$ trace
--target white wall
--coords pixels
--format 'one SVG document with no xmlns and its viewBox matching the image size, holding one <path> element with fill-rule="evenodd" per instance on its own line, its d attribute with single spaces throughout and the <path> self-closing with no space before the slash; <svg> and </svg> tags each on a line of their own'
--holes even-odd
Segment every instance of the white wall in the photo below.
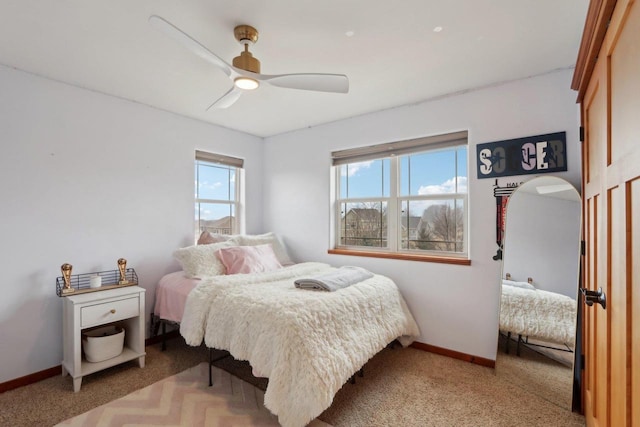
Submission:
<svg viewBox="0 0 640 427">
<path fill-rule="evenodd" d="M 536 288 L 558 293 L 577 299 L 579 270 L 580 233 L 581 221 L 581 204 L 579 200 L 569 200 L 544 196 L 517 190 L 510 198 L 507 208 L 503 274 L 510 273 L 513 280 L 526 282 L 528 277 L 532 277 Z"/>
<path fill-rule="evenodd" d="M 68 261 L 74 266 L 73 274 L 117 268 L 116 260 L 123 256 L 137 272 L 141 286 L 147 289 L 146 304 L 148 313 L 153 306 L 155 285 L 162 274 L 179 269 L 171 255 L 173 250 L 193 243 L 194 153 L 198 149 L 244 158 L 246 167 L 247 232 L 262 232 L 262 139 L 189 119 L 131 102 L 66 85 L 0 66 L 0 268 L 0 344 L 1 348 L 0 383 L 59 365 L 61 361 L 61 299 L 55 294 L 55 278 L 60 275 L 60 265 Z"/>
<path fill-rule="evenodd" d="M 572 69 L 549 74 L 422 103 L 374 113 L 307 129 L 267 138 L 264 155 L 264 227 L 282 236 L 297 261 L 315 260 L 337 265 L 359 265 L 395 279 L 421 328 L 420 342 L 494 360 L 496 355 L 498 320 L 500 263 L 491 259 L 496 252 L 495 235 L 495 200 L 493 196 L 493 179 L 476 179 L 476 144 L 561 131 L 567 131 L 568 172 L 558 174 L 579 187 L 580 177 L 580 148 L 578 140 L 578 111 L 575 92 L 570 89 Z M 469 166 L 470 246 L 471 266 L 464 266 L 326 254 L 332 246 L 330 239 L 330 151 L 451 132 L 469 130 Z M 521 181 L 521 176 L 499 182 Z"/>
</svg>

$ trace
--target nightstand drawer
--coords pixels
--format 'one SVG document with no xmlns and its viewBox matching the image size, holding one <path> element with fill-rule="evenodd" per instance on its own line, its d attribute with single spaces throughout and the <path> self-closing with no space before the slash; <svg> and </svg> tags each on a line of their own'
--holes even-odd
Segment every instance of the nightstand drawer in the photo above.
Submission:
<svg viewBox="0 0 640 427">
<path fill-rule="evenodd" d="M 81 309 L 81 328 L 112 322 L 138 316 L 139 314 L 139 297 L 130 298 L 83 307 Z"/>
</svg>

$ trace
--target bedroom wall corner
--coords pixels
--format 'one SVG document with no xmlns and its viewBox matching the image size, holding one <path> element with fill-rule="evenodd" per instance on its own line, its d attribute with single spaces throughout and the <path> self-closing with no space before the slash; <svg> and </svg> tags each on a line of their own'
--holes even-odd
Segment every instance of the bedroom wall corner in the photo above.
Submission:
<svg viewBox="0 0 640 427">
<path fill-rule="evenodd" d="M 62 358 L 62 304 L 55 292 L 55 278 L 60 275 L 60 265 L 65 262 L 73 264 L 73 274 L 117 268 L 116 260 L 123 256 L 138 274 L 141 286 L 146 289 L 146 322 L 153 307 L 155 285 L 162 275 L 180 269 L 171 256 L 176 248 L 193 244 L 194 218 L 194 156 L 197 149 L 245 158 L 247 189 L 247 230 L 262 230 L 262 139 L 128 101 L 53 81 L 0 65 L 0 139 L 3 145 L 0 160 L 0 232 L 2 236 L 2 273 L 0 308 L 0 341 L 3 345 L 0 383 L 60 365 Z"/>
<path fill-rule="evenodd" d="M 476 173 L 476 144 L 563 131 L 567 131 L 568 171 L 557 174 L 580 188 L 580 152 L 576 95 L 570 88 L 573 70 L 567 69 L 537 76 L 487 87 L 416 104 L 368 114 L 344 120 L 271 137 L 265 139 L 264 184 L 264 226 L 282 236 L 296 261 L 320 261 L 336 265 L 357 265 L 388 276 L 396 281 L 421 329 L 418 342 L 495 361 L 497 351 L 500 263 L 491 259 L 496 253 L 496 211 L 493 193 L 494 179 L 478 179 Z M 330 152 L 337 150 L 446 133 L 461 130 L 469 131 L 469 213 L 471 266 L 465 266 L 326 254 L 331 247 L 331 165 Z M 513 177 L 514 182 L 523 177 Z"/>
</svg>

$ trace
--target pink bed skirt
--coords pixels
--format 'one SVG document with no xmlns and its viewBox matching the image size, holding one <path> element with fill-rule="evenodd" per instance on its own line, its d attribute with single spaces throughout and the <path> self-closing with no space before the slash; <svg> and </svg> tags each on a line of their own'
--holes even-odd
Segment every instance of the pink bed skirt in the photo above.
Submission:
<svg viewBox="0 0 640 427">
<path fill-rule="evenodd" d="M 156 298 L 154 310 L 154 314 L 162 319 L 176 322 L 180 322 L 183 316 L 185 306 L 188 295 L 191 291 L 200 281 L 199 279 L 192 279 L 185 277 L 183 270 L 165 275 L 161 278 L 156 289 Z"/>
</svg>

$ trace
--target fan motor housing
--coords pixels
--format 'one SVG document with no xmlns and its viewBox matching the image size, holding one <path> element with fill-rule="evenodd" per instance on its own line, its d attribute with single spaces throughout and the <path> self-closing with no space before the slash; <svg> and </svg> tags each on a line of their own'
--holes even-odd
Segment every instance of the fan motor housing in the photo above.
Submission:
<svg viewBox="0 0 640 427">
<path fill-rule="evenodd" d="M 232 64 L 235 67 L 247 71 L 259 74 L 260 72 L 260 61 L 254 57 L 245 47 L 245 51 L 238 56 L 233 59 Z"/>
<path fill-rule="evenodd" d="M 257 42 L 259 33 L 255 28 L 249 25 L 239 25 L 234 28 L 234 36 L 238 42 L 244 45 L 244 50 L 239 56 L 234 58 L 232 63 L 234 67 L 247 71 L 260 74 L 260 61 L 254 57 L 248 49 L 249 45 L 252 45 Z"/>
</svg>

